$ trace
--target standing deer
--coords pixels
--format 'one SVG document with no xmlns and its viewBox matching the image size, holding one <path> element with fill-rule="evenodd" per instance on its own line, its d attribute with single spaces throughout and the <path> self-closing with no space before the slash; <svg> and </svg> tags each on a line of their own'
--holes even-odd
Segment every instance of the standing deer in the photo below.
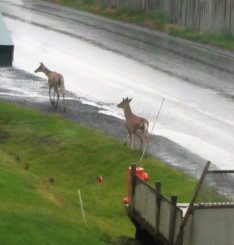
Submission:
<svg viewBox="0 0 234 245">
<path fill-rule="evenodd" d="M 142 154 L 142 148 L 144 140 L 145 140 L 146 147 L 146 151 L 145 151 L 147 154 L 149 140 L 150 138 L 148 131 L 149 122 L 144 118 L 136 116 L 136 115 L 132 113 L 130 106 L 130 103 L 132 99 L 128 99 L 128 96 L 125 100 L 123 97 L 123 101 L 116 106 L 124 110 L 124 114 L 126 119 L 126 125 L 128 132 L 127 138 L 129 137 L 131 145 L 131 149 L 133 150 L 133 135 L 131 134 L 135 134 L 140 140 L 140 151 Z"/>
<path fill-rule="evenodd" d="M 51 71 L 42 63 L 40 63 L 40 66 L 34 71 L 35 73 L 39 72 L 43 72 L 48 78 L 49 87 L 49 91 L 50 101 L 52 105 L 56 108 L 58 107 L 59 97 L 60 97 L 59 92 L 59 87 L 61 91 L 63 98 L 63 109 L 64 113 L 66 111 L 65 100 L 65 92 L 64 79 L 62 75 L 56 72 L 52 71 Z M 53 98 L 52 100 L 51 91 L 52 87 L 54 89 Z M 55 102 L 55 92 L 57 95 L 57 99 Z"/>
</svg>

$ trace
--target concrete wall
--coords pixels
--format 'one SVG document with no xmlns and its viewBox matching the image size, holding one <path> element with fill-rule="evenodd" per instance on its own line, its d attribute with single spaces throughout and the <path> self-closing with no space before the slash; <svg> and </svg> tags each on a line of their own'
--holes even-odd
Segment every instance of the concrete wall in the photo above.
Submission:
<svg viewBox="0 0 234 245">
<path fill-rule="evenodd" d="M 190 217 L 185 227 L 184 232 L 184 245 L 229 245 L 234 244 L 234 206 L 230 207 L 216 207 L 196 208 L 194 212 Z"/>
<path fill-rule="evenodd" d="M 171 22 L 175 24 L 181 25 L 187 27 L 193 28 L 201 32 L 212 29 L 218 31 L 227 30 L 234 35 L 234 0 L 94 0 L 98 4 L 104 4 L 109 6 L 118 8 L 129 7 L 133 9 L 143 9 L 147 13 L 153 13 L 156 11 L 164 11 L 171 16 Z"/>
</svg>

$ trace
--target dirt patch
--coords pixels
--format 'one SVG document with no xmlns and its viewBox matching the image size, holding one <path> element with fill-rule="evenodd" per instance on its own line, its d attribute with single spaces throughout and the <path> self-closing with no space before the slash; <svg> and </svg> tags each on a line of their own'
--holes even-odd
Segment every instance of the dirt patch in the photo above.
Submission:
<svg viewBox="0 0 234 245">
<path fill-rule="evenodd" d="M 108 7 L 109 8 L 107 8 L 102 12 L 105 13 L 112 14 L 116 13 L 117 9 Z"/>
<path fill-rule="evenodd" d="M 99 11 L 101 8 L 101 6 L 99 5 L 92 5 L 91 8 L 92 10 Z"/>
<path fill-rule="evenodd" d="M 156 28 L 156 24 L 155 23 L 152 19 L 148 18 L 147 19 L 143 21 L 143 25 L 148 27 L 154 29 Z"/>
<path fill-rule="evenodd" d="M 165 27 L 165 29 L 171 29 L 180 30 L 184 30 L 184 27 L 178 25 L 172 24 L 166 24 Z"/>
</svg>

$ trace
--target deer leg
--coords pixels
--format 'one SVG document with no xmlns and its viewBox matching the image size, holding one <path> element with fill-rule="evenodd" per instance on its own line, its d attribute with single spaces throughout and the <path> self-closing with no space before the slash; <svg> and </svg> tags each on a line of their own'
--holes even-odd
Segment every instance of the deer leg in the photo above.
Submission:
<svg viewBox="0 0 234 245">
<path fill-rule="evenodd" d="M 129 132 L 126 136 L 126 138 L 124 144 L 125 145 L 127 145 L 127 142 L 130 141 L 130 134 Z"/>
<path fill-rule="evenodd" d="M 55 87 L 53 93 L 53 99 L 55 105 Z"/>
<path fill-rule="evenodd" d="M 54 101 L 52 99 L 51 92 L 51 88 L 53 87 L 49 87 L 49 91 L 50 101 L 53 106 L 54 106 Z"/>
<path fill-rule="evenodd" d="M 133 141 L 133 136 L 131 132 L 129 132 L 129 136 L 131 145 L 131 150 L 135 149 L 134 148 Z"/>
<path fill-rule="evenodd" d="M 54 93 L 54 97 L 56 92 L 57 98 L 57 100 L 55 104 L 55 108 L 57 109 L 60 95 L 59 96 L 59 92 L 57 88 L 56 88 Z"/>
<path fill-rule="evenodd" d="M 142 150 L 143 143 L 143 139 L 142 136 L 139 137 L 140 141 L 140 153 L 144 152 Z"/>
<path fill-rule="evenodd" d="M 145 155 L 147 158 L 148 154 L 147 156 L 149 142 L 150 140 L 150 135 L 147 133 L 146 132 L 145 138 L 146 146 Z"/>
<path fill-rule="evenodd" d="M 65 97 L 65 93 L 64 92 L 62 93 L 63 97 L 63 112 L 66 112 Z"/>
<path fill-rule="evenodd" d="M 142 135 L 138 132 L 136 132 L 136 134 L 138 137 L 140 141 L 140 151 L 142 154 L 142 148 L 144 139 L 143 139 Z"/>
<path fill-rule="evenodd" d="M 127 145 L 127 141 L 129 138 L 129 134 L 127 134 L 124 144 L 126 146 Z"/>
</svg>

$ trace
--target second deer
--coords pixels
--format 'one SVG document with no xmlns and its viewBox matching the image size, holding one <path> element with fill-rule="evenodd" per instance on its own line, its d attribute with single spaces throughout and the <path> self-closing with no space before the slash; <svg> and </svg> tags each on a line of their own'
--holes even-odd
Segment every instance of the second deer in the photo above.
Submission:
<svg viewBox="0 0 234 245">
<path fill-rule="evenodd" d="M 145 141 L 146 147 L 145 153 L 147 154 L 148 146 L 150 137 L 148 132 L 148 128 L 149 124 L 148 120 L 142 117 L 139 117 L 132 113 L 131 106 L 130 108 L 130 103 L 132 99 L 128 99 L 128 97 L 125 99 L 123 98 L 122 102 L 117 105 L 117 107 L 121 108 L 124 110 L 124 114 L 126 119 L 126 125 L 128 132 L 128 137 L 130 138 L 131 148 L 133 151 L 133 134 L 134 134 L 139 138 L 140 142 L 140 151 L 142 154 L 142 149 L 144 141 Z"/>
<path fill-rule="evenodd" d="M 59 88 L 60 88 L 62 93 L 63 99 L 63 109 L 64 113 L 66 111 L 65 100 L 65 92 L 64 79 L 62 75 L 56 72 L 52 71 L 51 71 L 42 63 L 40 63 L 40 65 L 35 71 L 35 73 L 39 72 L 43 72 L 48 78 L 49 88 L 50 101 L 52 105 L 56 108 L 58 107 L 59 97 L 60 97 L 59 92 Z M 51 91 L 52 87 L 54 90 L 54 97 L 52 100 Z M 55 102 L 55 92 L 57 95 L 57 99 Z"/>
</svg>

